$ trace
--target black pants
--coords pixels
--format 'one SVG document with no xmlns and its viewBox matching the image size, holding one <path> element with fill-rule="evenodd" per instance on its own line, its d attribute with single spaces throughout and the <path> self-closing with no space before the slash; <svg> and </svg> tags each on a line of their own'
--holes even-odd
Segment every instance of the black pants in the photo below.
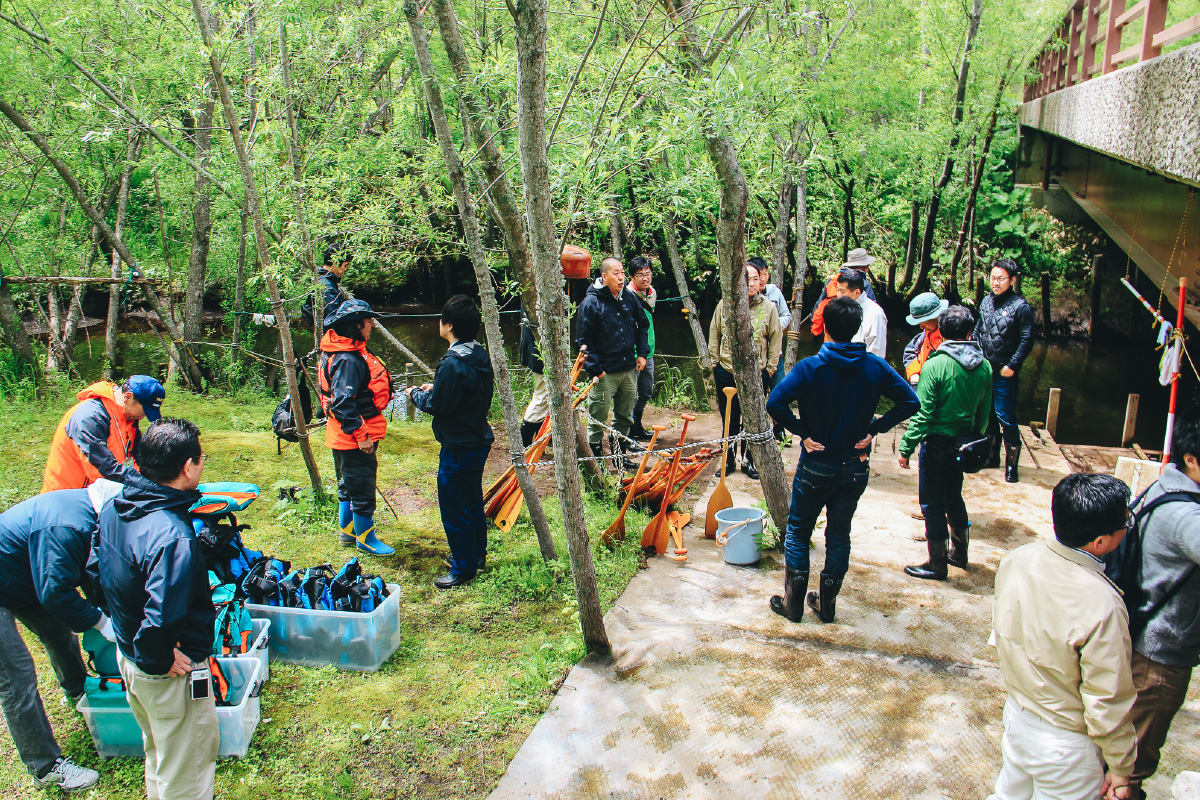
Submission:
<svg viewBox="0 0 1200 800">
<path fill-rule="evenodd" d="M 949 526 L 961 529 L 966 528 L 968 523 L 967 510 L 962 495 L 964 474 L 956 459 L 956 449 L 953 437 L 932 434 L 921 446 L 919 468 L 919 500 L 923 515 L 927 541 L 946 541 L 949 537 Z"/>
<path fill-rule="evenodd" d="M 375 450 L 368 454 L 356 448 L 352 450 L 332 450 L 335 470 L 338 481 L 338 497 L 340 502 L 351 502 L 352 512 L 365 516 L 373 516 L 376 510 L 377 460 L 378 442 Z"/>
</svg>

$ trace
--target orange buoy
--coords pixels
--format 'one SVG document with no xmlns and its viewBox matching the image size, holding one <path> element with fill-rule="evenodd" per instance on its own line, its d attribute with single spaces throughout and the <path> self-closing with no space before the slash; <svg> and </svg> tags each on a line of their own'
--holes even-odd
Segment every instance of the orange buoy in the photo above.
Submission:
<svg viewBox="0 0 1200 800">
<path fill-rule="evenodd" d="M 563 276 L 570 279 L 586 279 L 590 277 L 591 263 L 591 254 L 583 248 L 573 245 L 566 245 L 560 256 L 560 260 Z"/>
</svg>

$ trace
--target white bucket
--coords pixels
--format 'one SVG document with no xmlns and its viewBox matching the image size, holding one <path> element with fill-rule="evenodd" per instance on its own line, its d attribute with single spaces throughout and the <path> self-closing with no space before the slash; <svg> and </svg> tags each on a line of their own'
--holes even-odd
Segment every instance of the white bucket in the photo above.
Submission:
<svg viewBox="0 0 1200 800">
<path fill-rule="evenodd" d="M 749 507 L 733 507 L 717 512 L 715 516 L 718 524 L 716 539 L 718 544 L 722 546 L 722 557 L 726 563 L 734 565 L 754 565 L 760 560 L 759 544 L 755 537 L 762 534 L 765 512 L 757 508 Z"/>
</svg>

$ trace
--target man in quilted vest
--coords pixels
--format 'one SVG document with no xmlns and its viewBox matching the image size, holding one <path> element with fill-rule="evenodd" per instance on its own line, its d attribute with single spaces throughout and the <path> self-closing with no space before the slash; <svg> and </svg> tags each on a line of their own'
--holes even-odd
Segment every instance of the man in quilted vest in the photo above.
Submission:
<svg viewBox="0 0 1200 800">
<path fill-rule="evenodd" d="M 1000 259 L 993 264 L 990 274 L 991 292 L 980 304 L 980 318 L 975 337 L 992 367 L 994 414 L 989 430 L 989 437 L 995 442 L 991 467 L 999 467 L 999 440 L 1002 433 L 1006 457 L 1005 481 L 1012 483 L 1018 482 L 1018 466 L 1021 444 L 1016 413 L 1016 405 L 1019 388 L 1019 372 L 1033 345 L 1033 312 L 1027 301 L 1015 291 L 1014 285 L 1019 271 L 1015 262 L 1010 259 Z"/>
</svg>

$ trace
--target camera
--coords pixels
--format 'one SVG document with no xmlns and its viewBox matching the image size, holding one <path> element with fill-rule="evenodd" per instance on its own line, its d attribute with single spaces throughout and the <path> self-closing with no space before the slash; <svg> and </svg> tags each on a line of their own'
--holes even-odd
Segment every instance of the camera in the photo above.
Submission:
<svg viewBox="0 0 1200 800">
<path fill-rule="evenodd" d="M 210 673 L 208 666 L 194 669 L 190 674 L 190 698 L 193 700 L 207 699 L 211 694 Z"/>
</svg>

